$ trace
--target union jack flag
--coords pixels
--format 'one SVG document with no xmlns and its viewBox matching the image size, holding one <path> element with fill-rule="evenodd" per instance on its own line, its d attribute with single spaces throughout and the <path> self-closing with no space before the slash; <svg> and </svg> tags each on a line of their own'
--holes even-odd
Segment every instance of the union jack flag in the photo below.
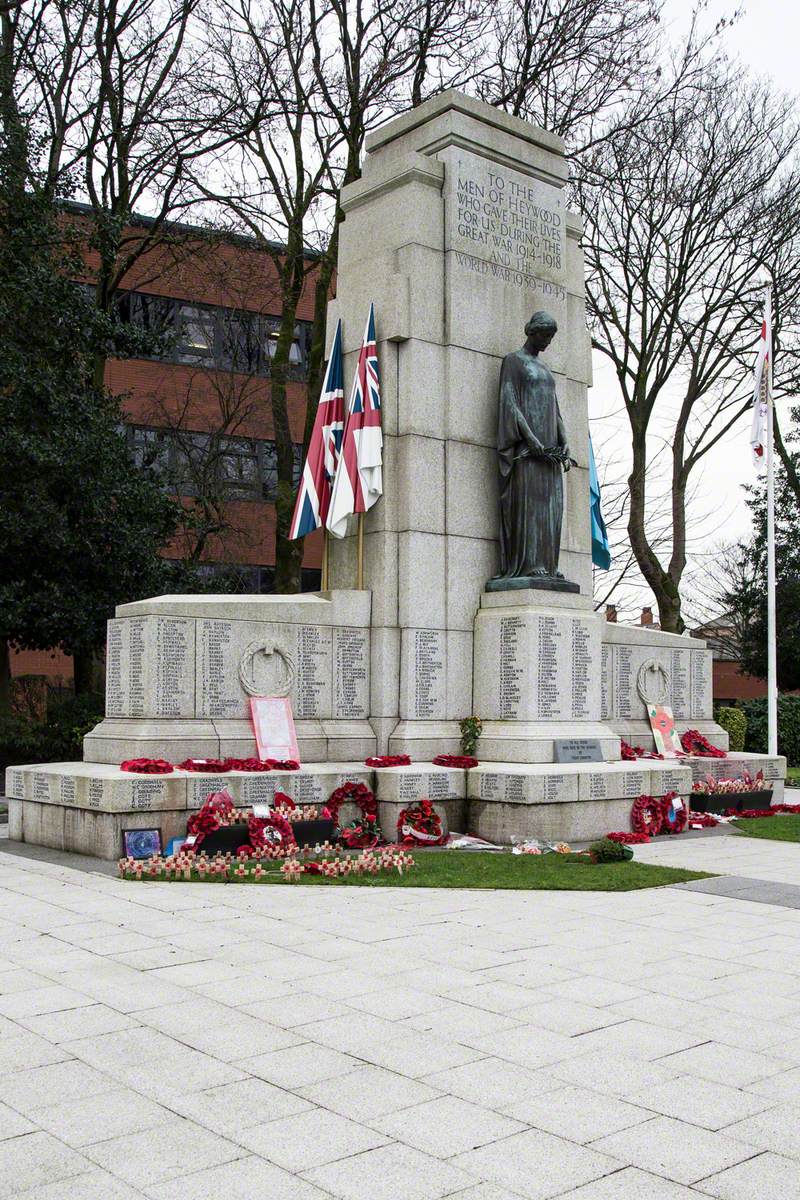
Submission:
<svg viewBox="0 0 800 1200">
<path fill-rule="evenodd" d="M 290 539 L 300 538 L 325 524 L 330 506 L 332 487 L 338 464 L 342 443 L 344 420 L 344 387 L 341 327 L 340 320 L 337 327 L 316 414 L 315 421 L 302 474 L 289 534 Z"/>
<path fill-rule="evenodd" d="M 360 351 L 345 424 L 340 456 L 327 517 L 327 530 L 336 537 L 345 537 L 348 519 L 349 514 L 367 512 L 382 494 L 382 442 L 380 386 L 375 334 L 374 306 L 372 303 Z"/>
</svg>

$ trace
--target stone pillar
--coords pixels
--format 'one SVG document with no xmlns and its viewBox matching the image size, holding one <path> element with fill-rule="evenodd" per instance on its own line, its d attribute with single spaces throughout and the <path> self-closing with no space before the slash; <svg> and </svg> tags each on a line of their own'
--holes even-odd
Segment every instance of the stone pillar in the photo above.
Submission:
<svg viewBox="0 0 800 1200">
<path fill-rule="evenodd" d="M 485 583 L 498 570 L 497 395 L 501 357 L 524 343 L 524 323 L 537 308 L 553 312 L 560 330 L 544 359 L 556 377 L 559 400 L 577 467 L 566 477 L 561 570 L 591 596 L 587 389 L 591 372 L 578 218 L 566 211 L 564 193 L 567 172 L 562 139 L 456 92 L 448 92 L 387 123 L 368 139 L 362 179 L 344 189 L 336 300 L 331 304 L 330 327 L 342 316 L 348 388 L 370 301 L 374 299 L 383 402 L 385 495 L 365 521 L 365 586 L 372 591 L 371 683 L 370 714 L 380 748 L 423 755 L 458 748 L 458 721 L 472 711 L 473 624 Z M 355 581 L 355 536 L 331 545 L 331 586 L 352 587 Z"/>
</svg>

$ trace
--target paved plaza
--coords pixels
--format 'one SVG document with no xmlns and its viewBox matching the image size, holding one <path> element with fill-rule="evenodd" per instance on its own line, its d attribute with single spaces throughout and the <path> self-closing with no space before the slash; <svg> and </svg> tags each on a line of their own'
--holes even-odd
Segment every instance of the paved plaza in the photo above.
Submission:
<svg viewBox="0 0 800 1200">
<path fill-rule="evenodd" d="M 545 1200 L 678 1200 L 705 1195 L 730 1200 L 800 1199 L 800 911 L 768 889 L 800 882 L 800 846 L 730 836 L 668 841 L 636 849 L 640 859 L 722 871 L 751 885 L 753 902 L 684 886 L 620 894 L 303 888 L 121 883 L 96 863 L 8 845 L 0 857 L 0 1194 L 38 1200 L 204 1200 L 215 1195 L 231 1200 L 439 1200 Z"/>
</svg>

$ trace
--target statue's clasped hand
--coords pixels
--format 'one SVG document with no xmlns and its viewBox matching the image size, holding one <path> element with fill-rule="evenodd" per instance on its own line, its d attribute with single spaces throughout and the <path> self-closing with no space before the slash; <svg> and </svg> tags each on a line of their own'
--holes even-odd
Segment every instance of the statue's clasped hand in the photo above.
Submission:
<svg viewBox="0 0 800 1200">
<path fill-rule="evenodd" d="M 570 455 L 568 446 L 560 446 L 546 447 L 538 443 L 525 446 L 519 454 L 515 455 L 515 460 L 531 457 L 545 460 L 560 464 L 566 472 L 570 470 L 571 466 L 578 466 L 577 462 Z"/>
</svg>

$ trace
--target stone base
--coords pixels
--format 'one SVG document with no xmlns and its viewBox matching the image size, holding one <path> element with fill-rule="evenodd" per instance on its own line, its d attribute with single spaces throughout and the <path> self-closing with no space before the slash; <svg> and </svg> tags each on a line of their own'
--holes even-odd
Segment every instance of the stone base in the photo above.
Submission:
<svg viewBox="0 0 800 1200">
<path fill-rule="evenodd" d="M 487 581 L 485 588 L 486 592 L 520 591 L 529 589 L 580 594 L 580 585 L 562 577 L 548 576 L 521 576 L 519 577 L 496 577 Z"/>
<path fill-rule="evenodd" d="M 608 725 L 598 722 L 583 722 L 572 724 L 556 722 L 485 721 L 479 743 L 477 753 L 482 762 L 499 763 L 545 763 L 554 764 L 554 740 L 559 739 L 578 738 L 599 740 L 604 762 L 618 761 L 620 756 L 620 739 Z"/>
<path fill-rule="evenodd" d="M 511 763 L 482 765 L 468 772 L 469 832 L 491 841 L 507 843 L 514 838 L 542 838 L 550 840 L 580 841 L 597 839 L 612 830 L 629 830 L 632 801 L 642 793 L 658 796 L 674 791 L 688 801 L 693 775 L 688 767 L 646 761 L 642 763 L 618 763 L 531 765 Z"/>
<path fill-rule="evenodd" d="M 162 758 L 174 763 L 190 758 L 245 758 L 256 754 L 252 723 L 248 720 L 192 719 L 180 720 L 129 718 L 105 718 L 84 739 L 84 754 L 88 762 L 117 765 L 126 759 L 143 757 Z M 309 763 L 367 758 L 376 753 L 377 738 L 368 720 L 298 720 L 295 724 L 301 763 Z"/>
<path fill-rule="evenodd" d="M 629 830 L 631 802 L 642 793 L 658 796 L 674 791 L 689 801 L 692 784 L 706 777 L 738 778 L 745 769 L 754 775 L 761 769 L 774 788 L 773 804 L 782 801 L 785 758 L 734 753 L 725 759 L 554 764 L 550 763 L 485 762 L 468 771 L 418 761 L 409 766 L 372 770 L 359 761 L 310 763 L 295 772 L 236 772 L 214 775 L 176 771 L 166 776 L 139 776 L 121 772 L 118 767 L 94 763 L 63 763 L 11 767 L 6 774 L 10 839 L 114 860 L 120 855 L 123 829 L 159 827 L 164 847 L 172 837 L 184 835 L 188 813 L 198 810 L 210 792 L 226 788 L 240 806 L 271 802 L 276 791 L 283 791 L 299 803 L 325 804 L 333 790 L 348 781 L 363 782 L 375 791 L 383 836 L 390 840 L 394 838 L 400 809 L 426 796 L 435 803 L 450 830 L 470 833 L 503 844 L 515 838 L 536 837 L 567 841 L 594 839 L 614 829 Z M 345 823 L 359 815 L 356 804 L 346 804 L 340 814 Z"/>
<path fill-rule="evenodd" d="M 457 721 L 427 720 L 401 720 L 395 727 L 389 738 L 389 754 L 407 754 L 415 761 L 430 759 L 440 754 L 462 754 L 460 725 Z"/>
</svg>

